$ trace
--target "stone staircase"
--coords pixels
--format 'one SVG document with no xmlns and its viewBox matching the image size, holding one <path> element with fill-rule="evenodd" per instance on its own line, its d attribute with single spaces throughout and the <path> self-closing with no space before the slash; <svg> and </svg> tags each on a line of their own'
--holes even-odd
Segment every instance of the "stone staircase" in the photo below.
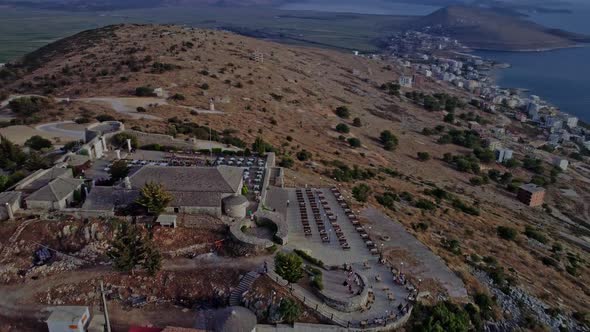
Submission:
<svg viewBox="0 0 590 332">
<path fill-rule="evenodd" d="M 233 289 L 231 293 L 229 302 L 230 306 L 240 306 L 241 304 L 242 295 L 251 288 L 252 285 L 255 281 L 260 275 L 259 273 L 252 271 L 246 274 L 241 280 L 237 288 Z"/>
</svg>

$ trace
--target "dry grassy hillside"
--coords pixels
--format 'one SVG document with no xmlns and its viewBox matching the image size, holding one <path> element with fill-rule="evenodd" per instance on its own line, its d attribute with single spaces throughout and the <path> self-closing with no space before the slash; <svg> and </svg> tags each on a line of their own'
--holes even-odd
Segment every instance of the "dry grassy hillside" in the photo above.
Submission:
<svg viewBox="0 0 590 332">
<path fill-rule="evenodd" d="M 277 148 L 281 157 L 291 156 L 296 162 L 287 173 L 288 184 L 334 184 L 327 174 L 334 168 L 334 161 L 370 169 L 388 168 L 401 174 L 396 176 L 382 172 L 368 180 L 341 183 L 347 191 L 360 182 L 369 184 L 374 194 L 390 191 L 397 193 L 410 192 L 416 201 L 422 198 L 435 201 L 423 193 L 435 185 L 457 196 L 465 203 L 479 207 L 480 216 L 464 214 L 443 199 L 436 210 L 428 212 L 402 202 L 387 212 L 411 229 L 419 223 L 427 224 L 429 229 L 413 231 L 419 239 L 444 258 L 474 292 L 481 287 L 471 273 L 466 257 L 493 256 L 517 284 L 556 307 L 571 310 L 583 310 L 590 301 L 589 278 L 587 263 L 582 264 L 580 277 L 572 277 L 562 267 L 556 268 L 542 264 L 541 258 L 551 255 L 551 244 L 559 241 L 556 223 L 547 213 L 518 204 L 510 193 L 491 185 L 475 187 L 468 182 L 472 175 L 454 170 L 440 159 L 446 151 L 455 154 L 468 150 L 454 145 L 438 145 L 435 137 L 420 135 L 421 128 L 443 124 L 441 112 L 428 112 L 404 98 L 390 95 L 379 88 L 384 83 L 396 80 L 404 70 L 381 60 L 375 60 L 319 49 L 290 47 L 217 31 L 194 30 L 171 26 L 146 26 L 124 25 L 83 33 L 51 45 L 28 56 L 22 68 L 15 70 L 20 78 L 5 81 L 3 89 L 12 93 L 48 94 L 58 97 L 132 96 L 138 86 L 162 87 L 172 95 L 181 94 L 185 100 L 169 100 L 170 104 L 207 108 L 212 97 L 223 114 L 196 114 L 171 106 L 159 106 L 148 109 L 147 114 L 208 125 L 217 130 L 234 129 L 238 136 L 250 144 L 259 136 Z M 124 120 L 129 127 L 137 126 L 147 131 L 168 132 L 171 127 L 167 121 L 133 120 L 104 107 L 74 101 L 43 114 L 43 120 L 67 119 L 106 113 Z M 498 225 L 515 227 L 521 233 L 526 225 L 541 225 L 551 240 L 548 245 L 538 245 L 520 233 L 515 242 L 502 240 L 495 234 Z M 393 152 L 384 150 L 378 139 L 380 132 L 387 129 L 399 137 L 399 147 Z M 424 92 L 446 92 L 466 98 L 461 92 L 427 81 L 415 88 Z M 445 238 L 459 240 L 461 253 L 452 253 L 441 244 Z M 349 119 L 338 119 L 333 110 L 344 105 L 352 111 Z M 352 149 L 340 136 L 359 138 L 363 147 Z M 297 161 L 295 155 L 303 149 L 311 152 L 311 163 Z M 333 129 L 340 123 L 349 123 L 350 133 L 342 135 Z M 588 261 L 587 255 L 564 243 L 564 251 L 579 254 Z M 427 152 L 433 157 L 427 161 L 418 161 L 416 152 Z M 252 59 L 254 52 L 264 53 L 264 63 Z M 359 117 L 362 124 L 359 128 L 351 125 L 354 117 Z M 368 204 L 380 207 L 372 194 Z M 517 176 L 528 177 L 527 172 L 519 170 Z M 493 123 L 493 115 L 480 114 Z M 477 111 L 468 107 L 456 112 Z M 491 163 L 492 168 L 502 168 Z"/>
</svg>

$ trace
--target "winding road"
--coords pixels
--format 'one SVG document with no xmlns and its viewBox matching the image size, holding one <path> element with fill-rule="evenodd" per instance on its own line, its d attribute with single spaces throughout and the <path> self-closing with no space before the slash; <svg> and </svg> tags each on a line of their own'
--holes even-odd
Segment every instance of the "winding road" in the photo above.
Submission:
<svg viewBox="0 0 590 332">
<path fill-rule="evenodd" d="M 36 126 L 35 129 L 41 132 L 47 133 L 53 136 L 65 136 L 81 140 L 85 140 L 85 131 L 83 130 L 67 129 L 58 127 L 61 125 L 68 124 L 76 124 L 72 121 L 62 121 L 58 122 L 48 123 Z"/>
</svg>

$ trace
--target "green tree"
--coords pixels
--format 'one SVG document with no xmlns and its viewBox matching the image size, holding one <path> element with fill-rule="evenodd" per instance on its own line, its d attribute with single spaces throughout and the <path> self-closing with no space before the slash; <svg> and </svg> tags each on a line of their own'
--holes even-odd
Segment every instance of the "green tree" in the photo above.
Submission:
<svg viewBox="0 0 590 332">
<path fill-rule="evenodd" d="M 132 148 L 137 148 L 138 146 L 138 140 L 136 136 L 130 133 L 123 132 L 117 134 L 113 136 L 111 140 L 112 144 L 118 147 L 125 148 L 126 150 L 127 146 L 127 139 L 130 139 Z"/>
<path fill-rule="evenodd" d="M 112 164 L 110 169 L 109 172 L 111 180 L 114 182 L 124 178 L 129 174 L 129 168 L 127 164 L 124 160 L 117 160 Z"/>
<path fill-rule="evenodd" d="M 49 140 L 42 137 L 38 135 L 35 135 L 31 137 L 25 142 L 25 146 L 29 147 L 32 149 L 37 150 L 41 150 L 43 149 L 52 147 L 52 142 Z"/>
<path fill-rule="evenodd" d="M 141 263 L 142 267 L 147 271 L 149 275 L 153 276 L 161 269 L 162 263 L 162 257 L 159 251 L 157 250 L 152 242 L 144 239 L 143 245 L 144 249 L 143 255 Z"/>
<path fill-rule="evenodd" d="M 357 201 L 362 202 L 367 202 L 368 199 L 371 193 L 371 187 L 366 184 L 362 183 L 358 185 L 354 187 L 353 186 L 352 192 L 353 196 Z"/>
<path fill-rule="evenodd" d="M 24 164 L 24 168 L 29 171 L 37 171 L 35 170 L 50 168 L 51 164 L 50 160 L 45 157 L 44 157 L 39 153 L 35 152 L 31 152 L 27 157 L 27 158 Z"/>
<path fill-rule="evenodd" d="M 260 155 L 264 155 L 268 152 L 270 152 L 274 150 L 272 146 L 264 141 L 262 137 L 258 136 L 255 141 L 252 145 L 252 150 L 256 152 Z"/>
<path fill-rule="evenodd" d="M 22 167 L 25 162 L 27 158 L 26 154 L 22 150 L 22 149 L 3 136 L 0 136 L 0 168 L 7 170 L 15 170 Z"/>
<path fill-rule="evenodd" d="M 118 222 L 116 228 L 115 236 L 110 244 L 110 248 L 107 253 L 108 257 L 113 261 L 113 267 L 117 270 L 133 274 L 135 268 L 142 262 L 144 255 L 144 249 L 143 240 L 140 232 L 137 227 L 126 222 Z"/>
<path fill-rule="evenodd" d="M 137 226 L 125 222 L 117 221 L 116 223 L 115 238 L 111 241 L 109 250 L 107 251 L 107 255 L 113 262 L 113 267 L 117 270 L 133 274 L 135 269 L 141 266 L 146 271 L 151 275 L 155 275 L 161 268 L 161 255 L 150 240 L 143 236 Z"/>
<path fill-rule="evenodd" d="M 163 212 L 168 205 L 173 199 L 172 195 L 167 191 L 165 189 L 162 184 L 153 182 L 147 182 L 141 190 L 140 195 L 137 200 L 138 204 L 146 208 L 148 212 L 154 215 L 158 215 Z"/>
<path fill-rule="evenodd" d="M 301 257 L 294 253 L 289 253 L 287 254 L 279 252 L 275 257 L 275 272 L 279 275 L 284 279 L 290 283 L 295 283 L 303 277 L 303 269 L 302 267 L 303 261 Z"/>
<path fill-rule="evenodd" d="M 336 108 L 335 112 L 338 117 L 346 119 L 350 117 L 350 110 L 345 106 L 341 106 L 337 108 Z"/>
<path fill-rule="evenodd" d="M 298 319 L 302 311 L 299 305 L 293 300 L 288 298 L 283 298 L 279 306 L 279 312 L 282 319 L 284 321 L 291 324 Z"/>
</svg>

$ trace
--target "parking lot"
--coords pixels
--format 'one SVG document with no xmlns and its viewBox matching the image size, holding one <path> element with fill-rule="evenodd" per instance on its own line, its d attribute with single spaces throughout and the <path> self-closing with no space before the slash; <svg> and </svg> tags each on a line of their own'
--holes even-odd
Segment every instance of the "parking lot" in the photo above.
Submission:
<svg viewBox="0 0 590 332">
<path fill-rule="evenodd" d="M 254 193 L 255 195 L 259 195 L 262 188 L 262 185 L 266 170 L 265 165 L 266 161 L 265 158 L 254 156 L 247 157 L 231 156 L 232 157 L 224 156 L 219 156 L 215 162 L 216 165 L 223 165 L 241 167 L 245 169 L 243 174 L 244 180 L 244 185 L 248 188 L 250 193 Z"/>
</svg>

